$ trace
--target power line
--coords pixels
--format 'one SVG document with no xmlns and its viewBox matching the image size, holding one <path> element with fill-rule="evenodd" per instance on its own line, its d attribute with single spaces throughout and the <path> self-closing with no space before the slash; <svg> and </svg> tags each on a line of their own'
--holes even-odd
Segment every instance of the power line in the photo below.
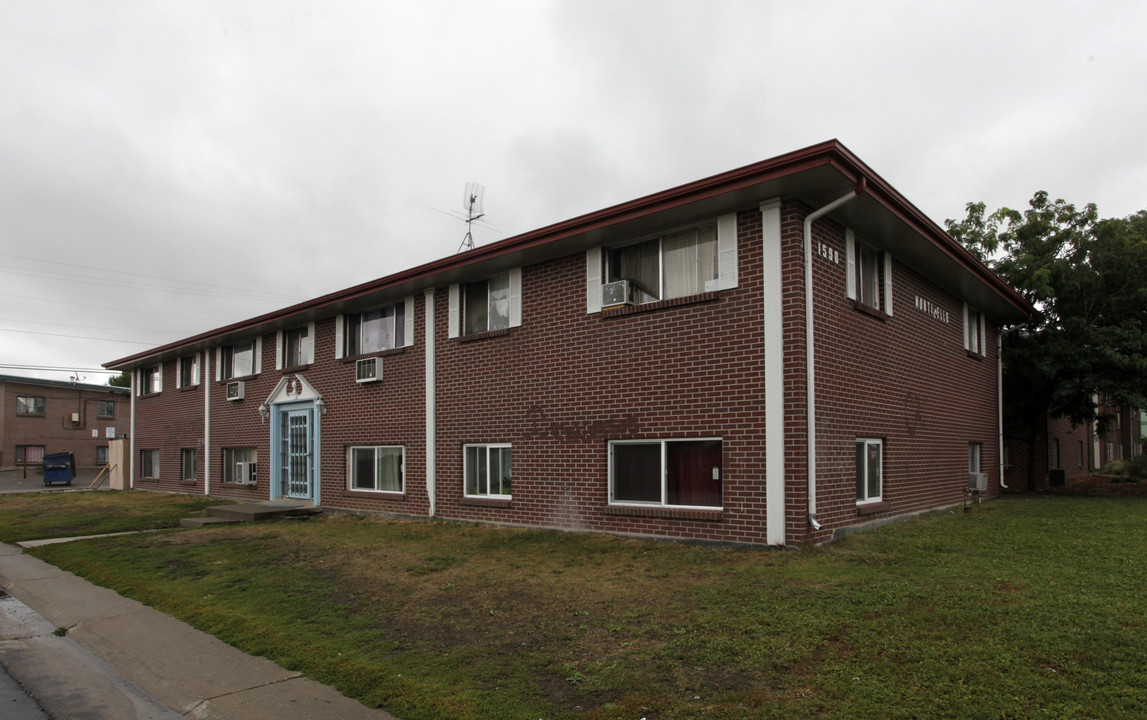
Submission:
<svg viewBox="0 0 1147 720">
<path fill-rule="evenodd" d="M 77 264 L 18 255 L 7 253 L 0 253 L 0 256 L 47 264 L 51 264 L 78 268 L 89 271 L 93 270 L 135 277 L 141 277 L 150 280 L 159 280 L 167 282 L 175 282 L 212 288 L 251 293 L 249 289 L 181 279 L 159 277 L 151 274 L 136 273 L 110 268 L 105 268 L 83 264 Z M 268 298 L 276 298 L 287 301 L 299 301 L 301 298 L 279 293 L 261 292 L 260 294 Z"/>
<path fill-rule="evenodd" d="M 0 269 L 0 273 L 16 275 L 22 277 L 31 277 L 56 280 L 64 280 L 103 287 L 124 288 L 126 283 L 116 281 L 110 278 L 89 278 L 65 273 L 27 268 L 12 270 Z M 225 297 L 271 303 L 281 303 L 285 301 L 282 297 L 259 296 L 252 294 L 235 294 L 189 288 L 179 288 L 137 283 L 127 287 L 135 289 L 155 290 L 179 294 L 212 297 Z M 299 298 L 287 298 L 288 301 L 297 301 Z"/>
<path fill-rule="evenodd" d="M 116 307 L 92 305 L 88 303 L 84 303 L 45 298 L 38 298 L 25 295 L 10 294 L 0 293 L 0 297 L 9 297 L 38 302 L 49 302 L 62 304 L 73 305 L 94 309 L 99 309 L 120 312 L 131 312 L 143 314 L 161 315 L 170 317 L 174 317 L 206 320 L 215 323 L 226 322 L 217 318 L 187 315 L 179 313 L 169 313 L 165 312 L 141 310 L 132 308 L 120 308 Z"/>
<path fill-rule="evenodd" d="M 175 335 L 184 335 L 191 334 L 183 331 L 163 330 L 156 330 L 137 328 L 130 328 L 99 326 L 94 326 L 82 323 L 55 323 L 36 320 L 25 320 L 13 318 L 0 318 L 0 322 L 14 322 L 28 324 L 32 324 L 37 326 L 46 325 L 64 327 L 73 327 L 87 329 L 108 330 L 130 332 L 156 332 Z"/>
<path fill-rule="evenodd" d="M 0 332 L 7 332 L 19 334 L 26 334 L 69 338 L 102 341 L 149 346 L 156 346 L 157 342 L 150 342 L 132 341 L 110 338 L 104 338 L 64 334 L 16 330 L 4 328 L 0 328 Z"/>
</svg>

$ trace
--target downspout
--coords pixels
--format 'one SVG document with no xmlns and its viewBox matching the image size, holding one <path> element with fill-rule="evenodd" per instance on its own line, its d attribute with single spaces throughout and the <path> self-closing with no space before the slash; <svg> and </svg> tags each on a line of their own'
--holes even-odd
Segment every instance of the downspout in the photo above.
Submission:
<svg viewBox="0 0 1147 720">
<path fill-rule="evenodd" d="M 211 386 L 208 381 L 210 368 L 210 351 L 202 350 L 203 361 L 201 365 L 200 382 L 204 390 L 205 401 L 204 408 L 204 456 L 203 460 L 204 474 L 204 496 L 210 496 L 211 442 L 210 412 L 211 408 L 210 398 L 211 394 Z"/>
<path fill-rule="evenodd" d="M 1002 343 L 1004 336 L 1012 332 L 1025 327 L 1027 323 L 1022 324 L 998 331 L 997 339 L 997 393 L 998 415 L 998 448 L 999 478 L 1001 489 L 1006 490 L 1010 489 L 1004 480 L 1004 439 L 1003 416 L 1002 351 Z"/>
<path fill-rule="evenodd" d="M 129 483 L 128 485 L 129 489 L 134 489 L 135 435 L 136 415 L 137 406 L 136 402 L 137 398 L 137 391 L 139 380 L 139 368 L 132 369 L 130 389 L 131 397 L 130 406 L 131 404 L 129 431 L 129 459 L 128 463 Z"/>
<path fill-rule="evenodd" d="M 808 522 L 814 531 L 822 529 L 822 525 L 817 521 L 816 492 L 816 446 L 815 423 L 815 351 L 814 344 L 812 244 L 812 225 L 815 220 L 862 194 L 866 187 L 866 180 L 861 177 L 855 190 L 814 211 L 805 218 L 804 231 L 806 350 L 806 412 L 808 499 Z"/>
<path fill-rule="evenodd" d="M 425 305 L 425 434 L 425 450 L 426 486 L 428 498 L 428 517 L 435 517 L 436 513 L 436 405 L 435 392 L 436 388 L 435 369 L 435 290 L 431 288 L 424 291 Z"/>
</svg>

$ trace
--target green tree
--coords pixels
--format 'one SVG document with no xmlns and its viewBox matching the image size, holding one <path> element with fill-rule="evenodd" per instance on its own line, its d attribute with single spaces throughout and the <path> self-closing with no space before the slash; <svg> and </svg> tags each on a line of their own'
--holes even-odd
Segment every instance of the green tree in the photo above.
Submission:
<svg viewBox="0 0 1147 720">
<path fill-rule="evenodd" d="M 108 386 L 121 387 L 131 387 L 132 381 L 131 374 L 127 371 L 123 371 L 120 375 L 109 378 L 107 382 Z"/>
<path fill-rule="evenodd" d="M 1147 397 L 1147 210 L 1126 218 L 1100 220 L 1094 203 L 1079 209 L 1061 199 L 1050 201 L 1046 191 L 1036 192 L 1024 212 L 1003 207 L 987 215 L 984 203 L 968 203 L 966 219 L 945 221 L 949 233 L 1000 275 L 1040 311 L 1039 318 L 1004 335 L 1001 345 L 1005 376 L 1005 424 L 1012 434 L 1029 440 L 1029 487 L 1034 487 L 1037 437 L 1045 430 L 1047 415 L 1067 417 L 1077 424 L 1096 421 L 1103 432 L 1109 418 L 1098 414 L 1094 394 L 1103 393 L 1109 402 L 1144 408 Z"/>
</svg>

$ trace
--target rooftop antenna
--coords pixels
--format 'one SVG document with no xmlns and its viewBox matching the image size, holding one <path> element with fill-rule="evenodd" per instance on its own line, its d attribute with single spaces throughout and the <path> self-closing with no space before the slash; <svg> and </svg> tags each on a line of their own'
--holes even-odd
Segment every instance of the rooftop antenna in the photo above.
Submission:
<svg viewBox="0 0 1147 720">
<path fill-rule="evenodd" d="M 459 253 L 474 249 L 474 245 L 471 227 L 473 222 L 484 217 L 483 203 L 484 199 L 484 187 L 476 182 L 466 183 L 463 201 L 463 209 L 466 214 L 465 219 L 467 230 L 457 252 Z"/>
</svg>

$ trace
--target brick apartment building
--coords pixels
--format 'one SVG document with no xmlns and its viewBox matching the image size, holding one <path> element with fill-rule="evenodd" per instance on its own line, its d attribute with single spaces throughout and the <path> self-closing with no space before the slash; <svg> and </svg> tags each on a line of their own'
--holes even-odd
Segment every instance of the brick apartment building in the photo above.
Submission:
<svg viewBox="0 0 1147 720">
<path fill-rule="evenodd" d="M 115 387 L 0 375 L 0 467 L 39 466 L 45 454 L 72 451 L 77 466 L 101 466 L 107 463 L 108 439 L 126 434 L 130 420 L 130 398 L 128 389 Z"/>
<path fill-rule="evenodd" d="M 972 471 L 993 496 L 1001 487 L 997 327 L 1027 320 L 1034 309 L 840 143 L 831 141 L 556 224 L 107 364 L 133 373 L 133 486 L 251 500 L 299 497 L 328 507 L 519 525 L 771 545 L 808 545 L 858 523 L 961 502 Z"/>
</svg>

